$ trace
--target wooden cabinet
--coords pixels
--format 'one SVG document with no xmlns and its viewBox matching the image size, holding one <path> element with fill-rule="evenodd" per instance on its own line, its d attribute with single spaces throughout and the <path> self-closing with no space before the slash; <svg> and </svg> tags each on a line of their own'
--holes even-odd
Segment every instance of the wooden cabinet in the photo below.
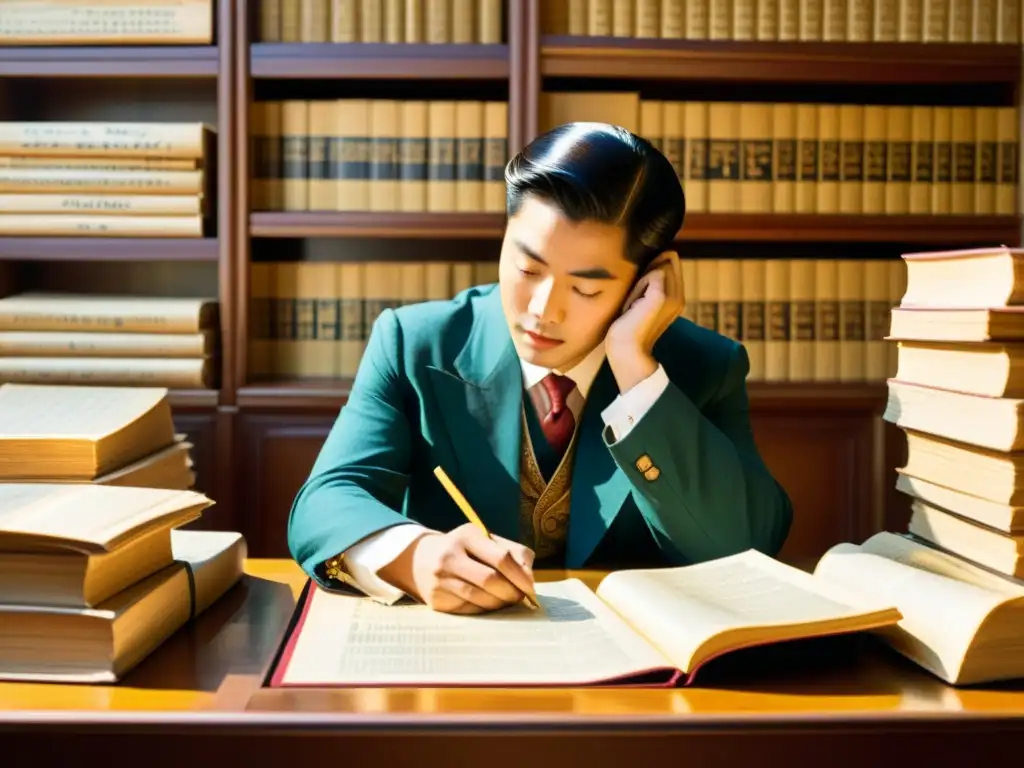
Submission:
<svg viewBox="0 0 1024 768">
<path fill-rule="evenodd" d="M 794 506 L 794 523 L 781 557 L 792 562 L 815 559 L 836 542 L 862 539 L 883 527 L 892 465 L 885 454 L 885 424 L 880 420 L 881 400 L 873 394 L 853 398 L 838 390 L 829 403 L 796 397 L 778 401 L 764 395 L 755 398 L 752 420 L 755 436 L 766 462 L 790 496 Z M 239 502 L 251 553 L 261 557 L 288 557 L 287 522 L 292 501 L 307 476 L 335 420 L 336 412 L 296 412 L 242 412 L 238 424 Z"/>
</svg>

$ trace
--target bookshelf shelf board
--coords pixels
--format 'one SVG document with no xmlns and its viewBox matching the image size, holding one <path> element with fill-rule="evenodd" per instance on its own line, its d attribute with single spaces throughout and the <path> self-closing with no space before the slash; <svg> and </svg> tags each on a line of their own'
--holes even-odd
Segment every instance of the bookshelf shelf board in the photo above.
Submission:
<svg viewBox="0 0 1024 768">
<path fill-rule="evenodd" d="M 259 237 L 374 237 L 409 238 L 500 238 L 504 232 L 505 216 L 501 213 L 384 212 L 342 211 L 278 212 L 252 212 L 250 219 L 251 235 Z"/>
<path fill-rule="evenodd" d="M 444 79 L 467 80 L 505 80 L 509 75 L 509 47 L 503 44 L 448 44 L 328 43 L 256 43 L 251 46 L 251 72 L 253 77 L 268 79 L 300 78 L 307 79 L 332 79 L 349 78 L 372 79 Z"/>
<path fill-rule="evenodd" d="M 219 401 L 219 391 L 212 389 L 189 389 L 179 390 L 170 390 L 169 398 L 172 408 L 187 410 L 215 408 Z"/>
<path fill-rule="evenodd" d="M 845 43 L 636 39 L 544 35 L 541 40 L 541 76 L 660 79 L 671 80 L 873 83 L 877 84 L 952 83 L 1015 83 L 1020 77 L 1021 49 L 1013 44 L 901 43 Z"/>
<path fill-rule="evenodd" d="M 140 262 L 161 261 L 203 262 L 216 262 L 220 256 L 217 238 L 167 238 L 45 237 L 0 237 L 0 260 L 45 261 L 118 261 Z"/>
<path fill-rule="evenodd" d="M 0 77 L 137 77 L 160 78 L 214 78 L 219 72 L 218 46 L 166 46 L 16 47 L 0 47 Z"/>
<path fill-rule="evenodd" d="M 689 213 L 686 218 L 679 240 L 716 241 L 810 242 L 869 242 L 938 244 L 949 245 L 990 244 L 1016 245 L 1020 238 L 1020 219 L 1016 216 L 891 215 L 821 214 L 741 214 Z"/>
<path fill-rule="evenodd" d="M 885 382 L 749 382 L 748 387 L 752 409 L 759 410 L 808 411 L 881 409 L 884 404 L 886 387 Z M 240 388 L 238 394 L 238 405 L 243 408 L 258 410 L 301 410 L 336 411 L 344 404 L 351 387 L 351 379 L 326 379 L 255 382 Z"/>
</svg>

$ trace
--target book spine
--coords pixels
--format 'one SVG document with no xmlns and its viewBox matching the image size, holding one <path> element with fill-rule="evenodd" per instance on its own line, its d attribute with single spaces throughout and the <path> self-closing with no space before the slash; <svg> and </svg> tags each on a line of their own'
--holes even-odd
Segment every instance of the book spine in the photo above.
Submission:
<svg viewBox="0 0 1024 768">
<path fill-rule="evenodd" d="M 114 237 L 203 237 L 203 219 L 199 216 L 152 216 L 148 215 L 130 216 L 105 215 L 37 214 L 0 214 L 0 236 L 81 236 Z"/>
<path fill-rule="evenodd" d="M 203 157 L 208 127 L 201 123 L 157 123 L 99 122 L 20 122 L 0 122 L 0 155 L 51 156 L 55 155 L 74 156 L 124 157 L 197 158 Z"/>
<path fill-rule="evenodd" d="M 0 194 L 0 214 L 12 213 L 53 214 L 66 212 L 157 216 L 161 215 L 176 216 L 203 215 L 204 199 L 198 195 L 74 195 L 49 194 Z"/>
<path fill-rule="evenodd" d="M 0 331 L 0 355 L 22 357 L 152 357 L 197 358 L 212 354 L 214 336 L 210 333 L 180 334 L 62 332 L 35 331 Z"/>
</svg>

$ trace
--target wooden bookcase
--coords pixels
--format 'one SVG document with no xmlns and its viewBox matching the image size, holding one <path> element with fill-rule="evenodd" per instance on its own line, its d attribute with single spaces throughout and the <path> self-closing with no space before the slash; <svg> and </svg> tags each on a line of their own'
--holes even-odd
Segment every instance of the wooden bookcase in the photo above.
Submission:
<svg viewBox="0 0 1024 768">
<path fill-rule="evenodd" d="M 506 43 L 491 45 L 264 43 L 256 41 L 253 3 L 246 0 L 216 0 L 216 43 L 209 47 L 0 48 L 0 115 L 5 119 L 207 119 L 217 125 L 216 230 L 203 240 L 31 238 L 0 238 L 0 290 L 9 293 L 30 287 L 216 293 L 221 303 L 222 363 L 217 391 L 175 392 L 178 425 L 193 440 L 199 487 L 217 501 L 203 525 L 243 531 L 256 556 L 285 556 L 288 507 L 346 398 L 346 380 L 259 381 L 248 377 L 250 265 L 267 252 L 302 250 L 306 241 L 376 244 L 377 259 L 400 240 L 402 254 L 448 248 L 459 258 L 496 259 L 504 223 L 502 214 L 251 211 L 250 104 L 264 92 L 389 92 L 495 93 L 509 100 L 509 152 L 514 153 L 538 133 L 540 95 L 546 82 L 600 82 L 603 88 L 711 89 L 729 95 L 755 90 L 819 99 L 822 94 L 886 94 L 922 91 L 939 98 L 1018 103 L 1022 56 L 1018 45 L 754 42 L 565 37 L 542 34 L 539 0 L 507 0 Z M 764 456 L 793 499 L 797 518 L 783 557 L 812 558 L 837 541 L 862 538 L 881 527 L 900 528 L 907 509 L 893 489 L 894 469 L 902 459 L 900 434 L 879 419 L 885 400 L 885 383 L 750 383 L 753 426 Z M 895 257 L 904 250 L 1021 243 L 1021 216 L 768 215 L 691 213 L 679 238 L 682 253 L 726 244 L 771 257 L 802 249 L 884 252 Z"/>
</svg>

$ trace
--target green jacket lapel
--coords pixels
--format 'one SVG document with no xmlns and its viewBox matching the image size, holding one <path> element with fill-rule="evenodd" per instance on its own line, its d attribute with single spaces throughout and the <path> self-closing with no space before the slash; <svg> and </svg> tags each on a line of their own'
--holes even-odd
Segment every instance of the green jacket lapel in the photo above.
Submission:
<svg viewBox="0 0 1024 768">
<path fill-rule="evenodd" d="M 599 370 L 589 391 L 580 421 L 573 471 L 569 528 L 566 552 L 566 567 L 571 568 L 582 568 L 619 512 L 629 492 L 630 484 L 625 474 L 620 470 L 605 443 L 602 434 L 605 428 L 602 412 L 620 393 L 609 365 L 606 360 Z"/>
<path fill-rule="evenodd" d="M 520 485 L 522 382 L 521 367 L 502 312 L 499 291 L 495 288 L 491 293 L 476 299 L 477 309 L 465 343 L 448 368 L 429 367 L 453 466 L 442 466 L 493 534 L 517 541 Z"/>
</svg>

